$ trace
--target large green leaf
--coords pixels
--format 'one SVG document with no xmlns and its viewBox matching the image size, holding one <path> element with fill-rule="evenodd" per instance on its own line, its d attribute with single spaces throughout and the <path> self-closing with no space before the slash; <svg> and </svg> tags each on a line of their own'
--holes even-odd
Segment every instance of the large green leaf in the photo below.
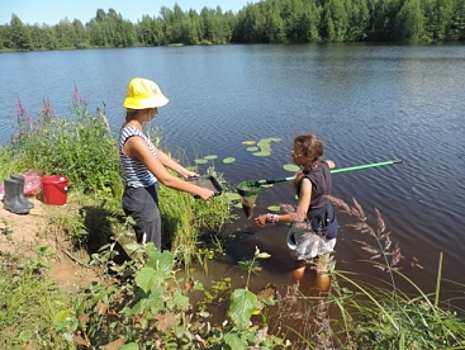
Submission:
<svg viewBox="0 0 465 350">
<path fill-rule="evenodd" d="M 164 250 L 159 259 L 159 268 L 162 272 L 164 276 L 168 276 L 171 272 L 174 266 L 174 255 L 170 251 Z"/>
<path fill-rule="evenodd" d="M 232 349 L 237 350 L 247 350 L 247 342 L 240 338 L 239 334 L 235 333 L 228 333 L 224 335 L 224 340 L 227 345 Z"/>
<path fill-rule="evenodd" d="M 137 276 L 135 280 L 138 286 L 146 293 L 154 286 L 159 286 L 164 282 L 164 277 L 161 271 L 154 269 L 150 267 L 143 267 Z"/>
<path fill-rule="evenodd" d="M 231 295 L 231 303 L 229 311 L 231 318 L 237 327 L 238 329 L 242 330 L 248 327 L 250 323 L 250 319 L 253 312 L 259 307 L 259 303 L 255 294 L 245 289 L 236 289 Z"/>
<path fill-rule="evenodd" d="M 179 290 L 175 290 L 174 293 L 174 301 L 177 307 L 180 308 L 184 308 L 189 306 L 189 298 L 183 295 Z"/>
</svg>

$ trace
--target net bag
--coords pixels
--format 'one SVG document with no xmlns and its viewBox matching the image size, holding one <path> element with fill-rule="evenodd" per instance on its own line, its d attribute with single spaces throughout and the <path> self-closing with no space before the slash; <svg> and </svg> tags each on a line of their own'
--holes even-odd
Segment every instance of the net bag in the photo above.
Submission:
<svg viewBox="0 0 465 350">
<path fill-rule="evenodd" d="M 252 218 L 253 212 L 253 208 L 254 208 L 257 197 L 261 190 L 260 186 L 257 181 L 244 181 L 237 186 L 239 196 L 240 194 L 242 207 L 248 219 Z"/>
</svg>

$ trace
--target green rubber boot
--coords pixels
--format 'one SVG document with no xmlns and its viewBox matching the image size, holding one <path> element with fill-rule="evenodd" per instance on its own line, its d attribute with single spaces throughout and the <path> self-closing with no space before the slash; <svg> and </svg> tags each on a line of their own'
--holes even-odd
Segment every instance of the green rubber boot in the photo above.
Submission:
<svg viewBox="0 0 465 350">
<path fill-rule="evenodd" d="M 17 214 L 29 214 L 29 207 L 20 200 L 20 193 L 22 194 L 23 188 L 19 180 L 8 178 L 4 180 L 5 197 L 4 198 L 4 209 Z"/>
<path fill-rule="evenodd" d="M 34 204 L 27 199 L 24 195 L 24 191 L 25 177 L 22 175 L 11 175 L 10 178 L 18 180 L 22 189 L 19 196 L 19 200 L 24 204 L 30 209 L 34 208 Z"/>
</svg>

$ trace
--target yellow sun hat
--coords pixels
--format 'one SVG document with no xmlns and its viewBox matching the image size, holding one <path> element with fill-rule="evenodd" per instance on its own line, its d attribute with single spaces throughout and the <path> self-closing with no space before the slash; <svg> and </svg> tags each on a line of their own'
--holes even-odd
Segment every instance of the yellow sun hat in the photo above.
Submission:
<svg viewBox="0 0 465 350">
<path fill-rule="evenodd" d="M 129 83 L 127 92 L 127 96 L 123 104 L 124 108 L 136 109 L 140 109 L 161 107 L 167 104 L 169 101 L 162 93 L 157 84 L 153 81 L 147 79 L 139 78 L 133 78 Z"/>
</svg>

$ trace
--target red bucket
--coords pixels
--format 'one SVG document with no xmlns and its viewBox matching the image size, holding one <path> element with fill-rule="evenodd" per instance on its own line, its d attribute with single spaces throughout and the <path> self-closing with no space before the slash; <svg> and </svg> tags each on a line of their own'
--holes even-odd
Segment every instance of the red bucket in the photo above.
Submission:
<svg viewBox="0 0 465 350">
<path fill-rule="evenodd" d="M 41 182 L 43 187 L 43 196 L 45 204 L 54 205 L 61 205 L 65 204 L 67 200 L 68 182 L 68 177 L 61 175 L 42 176 Z"/>
</svg>

